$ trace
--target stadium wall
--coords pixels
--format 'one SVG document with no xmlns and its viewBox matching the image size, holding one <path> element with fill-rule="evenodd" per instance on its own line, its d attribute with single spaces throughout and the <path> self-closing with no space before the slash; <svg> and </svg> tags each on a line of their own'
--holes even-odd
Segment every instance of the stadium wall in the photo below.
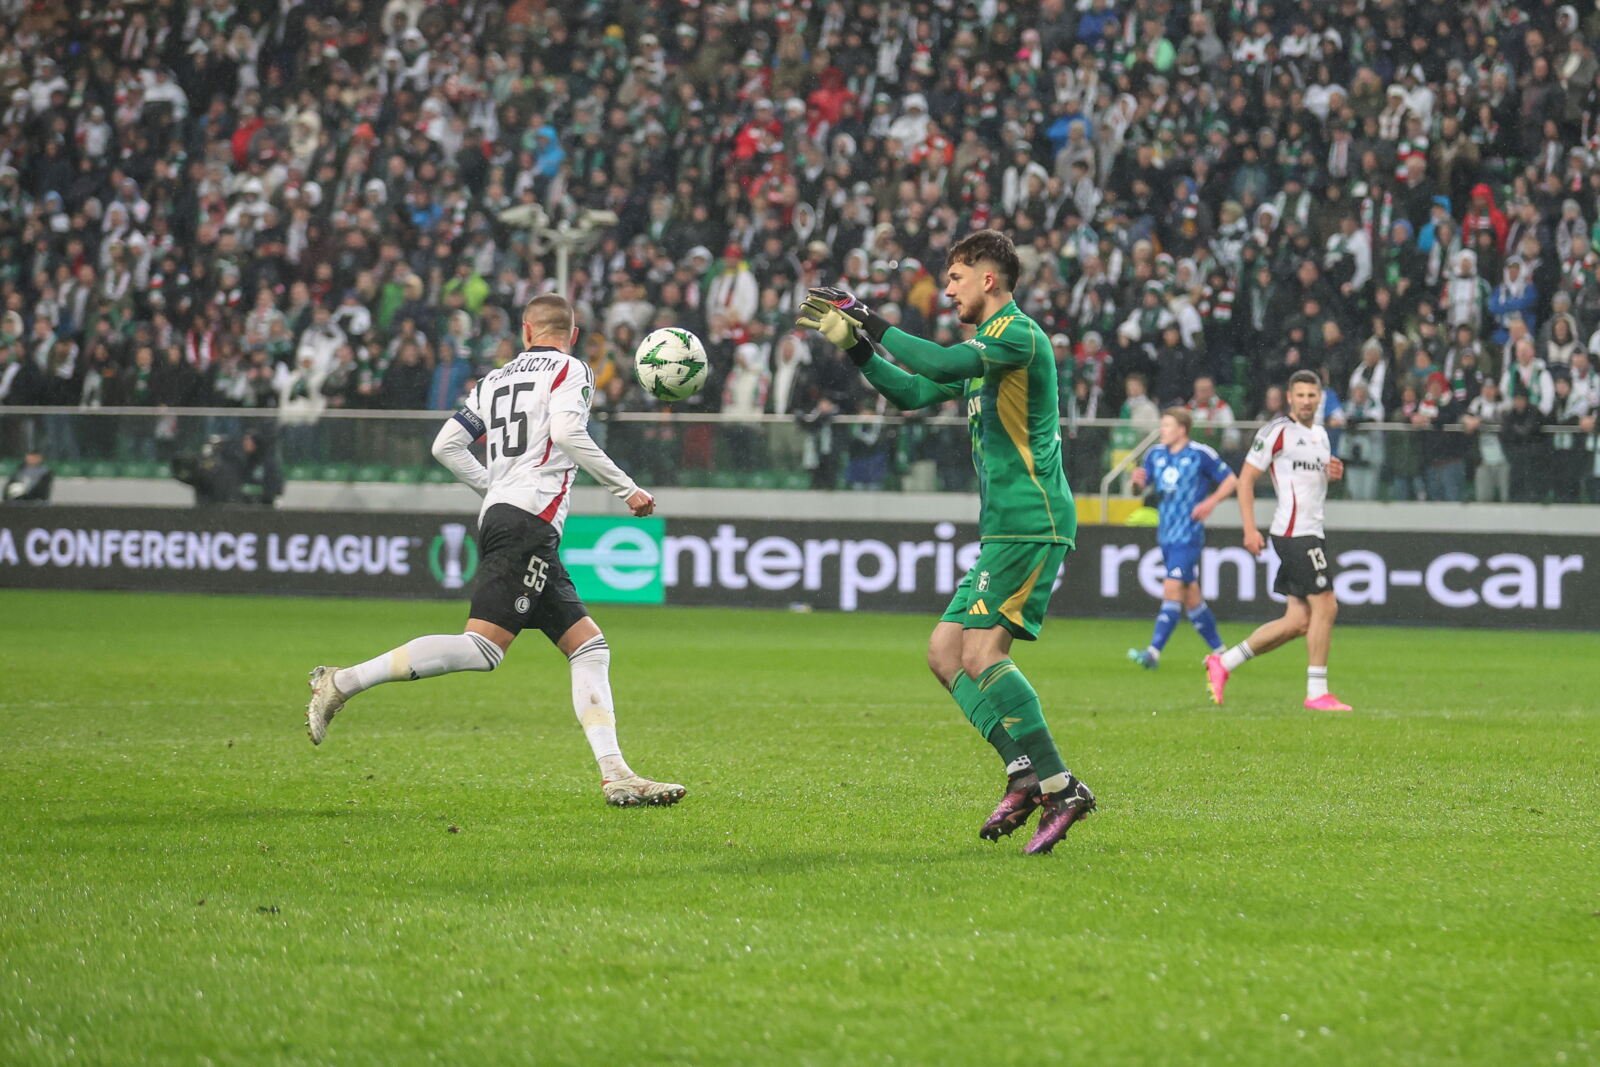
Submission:
<svg viewBox="0 0 1600 1067">
<path fill-rule="evenodd" d="M 0 587 L 439 598 L 461 598 L 479 564 L 470 517 L 458 512 L 327 511 L 17 506 L 0 509 Z M 937 613 L 978 553 L 975 525 L 945 521 L 889 521 L 679 517 L 644 519 L 574 516 L 563 540 L 563 558 L 589 601 Z M 1330 541 L 1343 621 L 1528 628 L 1591 629 L 1600 624 L 1600 566 L 1590 564 L 1594 534 L 1529 533 L 1516 536 L 1459 529 L 1424 535 L 1391 528 L 1337 529 Z M 1089 526 L 1057 581 L 1066 591 L 1054 599 L 1052 612 L 1061 616 L 1145 617 L 1160 592 L 1162 569 L 1152 529 Z M 1202 578 L 1212 603 L 1228 618 L 1275 615 L 1275 556 L 1254 559 L 1230 539 L 1219 538 L 1202 559 Z"/>
<path fill-rule="evenodd" d="M 657 494 L 662 513 L 684 518 L 756 519 L 782 515 L 817 521 L 858 521 L 977 522 L 978 506 L 976 494 L 938 493 L 831 492 L 663 488 Z M 1585 505 L 1382 503 L 1341 500 L 1327 503 L 1329 528 L 1427 532 L 1499 532 L 1520 536 L 1527 532 L 1600 535 L 1600 507 Z M 471 518 L 477 512 L 479 497 L 464 485 L 292 482 L 278 502 L 279 510 L 453 513 Z M 56 480 L 54 498 L 57 504 L 187 508 L 193 505 L 192 489 L 173 480 L 70 478 Z M 577 487 L 573 494 L 576 513 L 621 516 L 627 513 L 621 502 L 597 487 Z M 1215 513 L 1209 525 L 1218 529 L 1238 529 L 1237 509 L 1227 504 Z M 1090 494 L 1079 496 L 1080 523 L 1096 522 L 1099 502 Z M 1258 501 L 1258 517 L 1263 527 L 1271 520 L 1271 500 Z"/>
</svg>

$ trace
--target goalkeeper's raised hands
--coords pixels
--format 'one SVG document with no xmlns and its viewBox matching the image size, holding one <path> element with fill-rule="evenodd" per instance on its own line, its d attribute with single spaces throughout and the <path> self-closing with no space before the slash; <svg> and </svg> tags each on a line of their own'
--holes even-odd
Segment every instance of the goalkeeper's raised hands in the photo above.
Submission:
<svg viewBox="0 0 1600 1067">
<path fill-rule="evenodd" d="M 828 341 L 844 351 L 859 366 L 865 364 L 873 354 L 872 348 L 862 335 L 859 324 L 829 301 L 814 295 L 803 302 L 796 323 L 796 328 L 818 332 Z"/>
<path fill-rule="evenodd" d="M 852 293 L 839 287 L 824 286 L 808 289 L 808 300 L 819 300 L 829 305 L 841 314 L 853 321 L 870 340 L 879 342 L 890 326 L 889 322 L 866 305 Z"/>
</svg>

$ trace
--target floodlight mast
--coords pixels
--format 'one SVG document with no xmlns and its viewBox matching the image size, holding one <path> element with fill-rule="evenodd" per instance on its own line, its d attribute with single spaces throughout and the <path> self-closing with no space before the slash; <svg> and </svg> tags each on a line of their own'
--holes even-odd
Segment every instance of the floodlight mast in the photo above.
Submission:
<svg viewBox="0 0 1600 1067">
<path fill-rule="evenodd" d="M 582 209 L 574 223 L 565 211 L 553 226 L 549 214 L 540 204 L 514 206 L 501 213 L 498 219 L 506 225 L 527 230 L 530 237 L 529 248 L 533 254 L 541 256 L 554 252 L 556 260 L 556 282 L 559 293 L 568 293 L 570 278 L 570 259 L 574 252 L 582 252 L 596 244 L 607 230 L 616 225 L 620 218 L 610 210 Z"/>
</svg>

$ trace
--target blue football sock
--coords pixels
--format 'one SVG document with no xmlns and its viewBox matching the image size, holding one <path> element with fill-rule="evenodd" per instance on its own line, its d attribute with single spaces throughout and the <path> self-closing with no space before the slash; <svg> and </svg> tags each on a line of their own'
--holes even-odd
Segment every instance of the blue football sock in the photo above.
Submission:
<svg viewBox="0 0 1600 1067">
<path fill-rule="evenodd" d="M 1209 649 L 1215 651 L 1224 647 L 1217 628 L 1217 623 L 1214 615 L 1206 602 L 1202 601 L 1198 606 L 1187 613 L 1190 621 Z"/>
<path fill-rule="evenodd" d="M 1149 648 L 1159 654 L 1171 636 L 1180 619 L 1181 606 L 1179 602 L 1174 600 L 1163 600 L 1155 621 L 1153 633 Z"/>
</svg>

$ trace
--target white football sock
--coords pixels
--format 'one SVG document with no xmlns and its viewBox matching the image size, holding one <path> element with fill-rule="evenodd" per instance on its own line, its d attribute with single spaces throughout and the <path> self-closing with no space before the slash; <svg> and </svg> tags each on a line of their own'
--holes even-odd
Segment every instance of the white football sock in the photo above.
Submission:
<svg viewBox="0 0 1600 1067">
<path fill-rule="evenodd" d="M 1064 771 L 1057 774 L 1041 780 L 1040 787 L 1042 794 L 1046 796 L 1051 796 L 1066 789 L 1070 779 L 1070 772 Z"/>
<path fill-rule="evenodd" d="M 504 653 L 496 644 L 475 632 L 450 635 L 430 635 L 417 638 L 400 647 L 357 665 L 339 670 L 334 677 L 334 686 L 347 697 L 386 682 L 413 680 L 461 671 L 492 671 L 502 661 Z"/>
<path fill-rule="evenodd" d="M 1032 769 L 1031 758 L 1024 754 L 1006 765 L 1006 774 L 1010 776 Z"/>
<path fill-rule="evenodd" d="M 1245 662 L 1254 657 L 1254 653 L 1246 640 L 1222 653 L 1222 664 L 1229 672 L 1236 670 Z"/>
<path fill-rule="evenodd" d="M 633 772 L 621 755 L 616 733 L 613 699 L 609 683 L 609 647 L 602 633 L 590 639 L 573 652 L 570 657 L 573 707 L 605 780 L 610 781 L 631 776 Z"/>
<path fill-rule="evenodd" d="M 1307 670 L 1307 700 L 1313 700 L 1327 695 L 1329 691 L 1327 678 L 1328 670 L 1326 666 L 1319 667 L 1311 666 Z"/>
</svg>

